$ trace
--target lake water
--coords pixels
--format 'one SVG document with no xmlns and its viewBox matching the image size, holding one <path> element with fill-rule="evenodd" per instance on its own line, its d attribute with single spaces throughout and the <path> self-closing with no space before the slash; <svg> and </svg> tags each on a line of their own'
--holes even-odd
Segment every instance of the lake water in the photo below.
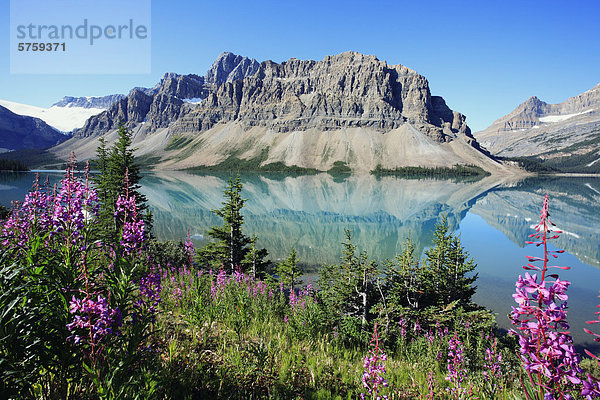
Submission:
<svg viewBox="0 0 600 400">
<path fill-rule="evenodd" d="M 573 282 L 569 290 L 569 320 L 576 343 L 592 348 L 589 335 L 583 333 L 584 321 L 594 319 L 600 286 L 600 178 L 532 178 L 521 181 L 488 177 L 479 181 L 398 179 L 393 177 L 353 176 L 344 179 L 324 174 L 309 176 L 261 175 L 242 175 L 243 195 L 247 200 L 243 213 L 245 219 L 244 230 L 247 235 L 257 234 L 260 247 L 268 248 L 270 260 L 277 261 L 285 258 L 291 247 L 295 248 L 303 264 L 312 269 L 320 265 L 339 262 L 345 227 L 349 228 L 359 249 L 368 251 L 370 257 L 380 262 L 397 254 L 409 234 L 420 251 L 431 245 L 431 233 L 442 214 L 446 214 L 452 231 L 459 233 L 463 244 L 478 265 L 476 302 L 495 311 L 500 327 L 511 328 L 506 315 L 513 304 L 514 283 L 518 275 L 525 272 L 521 267 L 526 261 L 525 255 L 540 256 L 540 248 L 524 245 L 538 220 L 544 194 L 549 193 L 551 219 L 564 232 L 554 245 L 567 251 L 558 258 L 556 265 L 570 266 L 571 270 L 559 271 L 561 278 Z M 222 222 L 210 211 L 221 206 L 228 175 L 199 175 L 180 172 L 144 174 L 141 190 L 147 195 L 154 218 L 154 232 L 158 239 L 183 239 L 189 230 L 198 247 L 206 242 L 206 230 Z M 22 199 L 33 179 L 33 173 L 0 174 L 0 204 L 7 205 L 11 200 Z M 48 175 L 52 182 L 59 180 L 62 174 L 43 172 L 42 178 Z"/>
</svg>

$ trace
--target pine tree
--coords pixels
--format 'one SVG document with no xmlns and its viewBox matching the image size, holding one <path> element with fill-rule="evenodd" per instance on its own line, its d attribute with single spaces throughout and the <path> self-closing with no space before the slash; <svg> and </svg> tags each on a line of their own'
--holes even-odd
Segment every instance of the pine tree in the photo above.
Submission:
<svg viewBox="0 0 600 400">
<path fill-rule="evenodd" d="M 446 216 L 443 216 L 441 222 L 437 225 L 433 235 L 433 246 L 425 252 L 425 274 L 423 283 L 428 305 L 445 306 L 455 302 L 462 306 L 470 306 L 472 303 L 471 298 L 477 288 L 473 285 L 477 278 L 477 274 L 469 275 L 477 268 L 473 260 L 469 258 L 468 252 L 461 245 L 460 237 L 452 234 L 449 230 Z"/>
<path fill-rule="evenodd" d="M 294 286 L 302 282 L 299 279 L 302 274 L 301 269 L 297 266 L 298 261 L 296 252 L 294 248 L 292 248 L 288 257 L 282 262 L 277 266 L 277 274 L 280 280 L 285 286 L 289 286 L 290 290 L 293 290 Z"/>
<path fill-rule="evenodd" d="M 369 312 L 377 297 L 375 282 L 377 271 L 377 266 L 373 261 L 369 261 L 366 252 L 357 253 L 357 248 L 352 242 L 351 231 L 345 229 L 346 240 L 343 244 L 344 248 L 341 265 L 324 266 L 320 271 L 320 283 L 322 300 L 330 311 L 340 317 L 348 317 L 359 319 L 363 330 L 369 318 Z"/>
<path fill-rule="evenodd" d="M 254 256 L 258 258 L 253 261 L 247 258 L 247 254 L 251 251 L 249 246 L 253 241 L 242 233 L 243 219 L 241 212 L 246 200 L 242 198 L 241 194 L 242 186 L 239 176 L 235 178 L 231 177 L 224 192 L 224 196 L 223 207 L 212 211 L 215 214 L 223 219 L 223 225 L 219 226 L 214 226 L 208 231 L 208 235 L 217 241 L 210 243 L 200 250 L 199 255 L 199 262 L 210 265 L 214 267 L 225 266 L 232 272 L 237 268 L 246 269 L 249 265 L 248 260 L 252 265 L 262 267 L 266 262 L 262 261 L 267 254 L 265 248 L 254 252 Z"/>
<path fill-rule="evenodd" d="M 119 229 L 114 218 L 116 203 L 118 196 L 127 192 L 131 196 L 135 196 L 138 213 L 144 216 L 146 224 L 150 228 L 152 217 L 148 210 L 146 197 L 139 191 L 140 187 L 139 183 L 141 179 L 139 167 L 135 162 L 134 151 L 132 147 L 132 136 L 121 121 L 118 131 L 118 141 L 108 150 L 104 138 L 99 139 L 100 144 L 97 149 L 98 165 L 100 173 L 95 180 L 101 206 L 99 214 L 99 220 L 103 236 L 114 238 Z"/>
<path fill-rule="evenodd" d="M 263 248 L 261 249 L 256 247 L 256 243 L 258 239 L 256 235 L 253 235 L 251 239 L 248 251 L 242 261 L 242 266 L 244 270 L 249 272 L 254 278 L 258 277 L 263 278 L 265 277 L 265 273 L 268 267 L 271 263 L 271 261 L 266 259 L 267 255 L 267 250 Z"/>
</svg>

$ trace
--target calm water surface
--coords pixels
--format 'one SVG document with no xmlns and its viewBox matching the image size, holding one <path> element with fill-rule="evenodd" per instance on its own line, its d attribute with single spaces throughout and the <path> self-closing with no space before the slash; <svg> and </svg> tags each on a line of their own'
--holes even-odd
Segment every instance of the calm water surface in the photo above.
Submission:
<svg viewBox="0 0 600 400">
<path fill-rule="evenodd" d="M 431 245 L 431 232 L 443 213 L 447 216 L 451 229 L 460 234 L 462 242 L 478 265 L 477 291 L 475 301 L 496 311 L 499 325 L 506 328 L 511 327 L 506 316 L 513 304 L 514 283 L 528 255 L 540 256 L 540 249 L 524 244 L 538 220 L 543 194 L 550 193 L 550 217 L 564 233 L 553 244 L 567 251 L 559 257 L 556 265 L 571 266 L 570 271 L 559 271 L 562 279 L 573 281 L 569 291 L 569 319 L 576 343 L 590 345 L 588 335 L 583 333 L 584 321 L 594 318 L 600 285 L 600 178 L 538 178 L 521 181 L 501 180 L 491 177 L 475 182 L 448 180 L 410 180 L 390 177 L 354 176 L 344 179 L 321 174 L 316 176 L 242 175 L 243 195 L 247 202 L 243 212 L 245 233 L 258 235 L 260 246 L 267 248 L 271 261 L 281 260 L 294 246 L 304 265 L 312 267 L 339 261 L 345 228 L 350 228 L 359 248 L 380 262 L 397 254 L 409 234 L 421 251 Z M 189 230 L 197 245 L 203 245 L 207 229 L 222 222 L 210 212 L 221 206 L 228 175 L 197 175 L 179 172 L 144 174 L 142 189 L 147 196 L 154 216 L 154 232 L 158 239 L 182 239 Z M 7 205 L 12 200 L 22 198 L 31 185 L 33 173 L 0 174 L 0 204 Z M 53 182 L 59 180 L 62 174 L 43 172 Z"/>
</svg>

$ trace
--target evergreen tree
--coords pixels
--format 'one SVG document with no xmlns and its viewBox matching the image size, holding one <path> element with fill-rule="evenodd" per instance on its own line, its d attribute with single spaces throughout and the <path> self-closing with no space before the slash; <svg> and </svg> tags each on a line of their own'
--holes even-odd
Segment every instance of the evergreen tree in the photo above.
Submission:
<svg viewBox="0 0 600 400">
<path fill-rule="evenodd" d="M 251 247 L 252 239 L 244 235 L 242 231 L 243 219 L 241 212 L 246 200 L 242 198 L 241 194 L 242 186 L 239 176 L 235 178 L 230 177 L 227 187 L 224 192 L 225 199 L 222 208 L 211 211 L 223 219 L 223 225 L 219 226 L 214 226 L 208 231 L 208 235 L 217 241 L 208 244 L 199 251 L 199 261 L 203 264 L 207 264 L 213 267 L 226 266 L 232 273 L 236 268 L 245 269 L 252 265 L 262 267 L 267 263 L 263 260 L 267 253 L 265 249 L 257 250 L 253 251 L 254 260 L 247 257 Z"/>
<path fill-rule="evenodd" d="M 421 297 L 423 294 L 423 269 L 420 265 L 419 258 L 416 253 L 415 247 L 410 237 L 408 237 L 403 245 L 401 254 L 397 255 L 393 260 L 387 260 L 385 264 L 385 279 L 384 290 L 386 294 L 387 300 L 392 308 L 397 309 L 409 308 L 415 310 L 419 309 Z"/>
<path fill-rule="evenodd" d="M 433 235 L 433 246 L 426 251 L 424 261 L 425 267 L 423 284 L 427 305 L 435 305 L 443 307 L 455 302 L 460 306 L 467 307 L 472 305 L 471 298 L 477 288 L 473 285 L 477 278 L 477 274 L 469 275 L 477 268 L 473 260 L 469 258 L 468 252 L 461 245 L 460 237 L 452 234 L 449 230 L 446 216 L 444 215 L 441 222 L 437 225 Z"/>
<path fill-rule="evenodd" d="M 242 261 L 242 267 L 247 271 L 255 278 L 259 277 L 264 278 L 265 273 L 268 267 L 271 263 L 271 261 L 266 259 L 267 255 L 267 250 L 263 248 L 262 249 L 256 248 L 257 236 L 253 235 L 251 239 L 248 251 Z"/>
<path fill-rule="evenodd" d="M 100 226 L 105 237 L 115 237 L 120 227 L 115 223 L 114 214 L 119 195 L 127 193 L 131 196 L 135 196 L 138 213 L 143 216 L 148 227 L 150 227 L 152 218 L 148 210 L 146 197 L 139 191 L 140 187 L 139 183 L 141 179 L 139 167 L 135 162 L 134 153 L 135 149 L 132 148 L 132 136 L 121 121 L 118 131 L 118 140 L 109 150 L 103 137 L 99 139 L 100 144 L 97 149 L 98 165 L 100 173 L 95 180 L 101 206 L 99 216 Z"/>
<path fill-rule="evenodd" d="M 278 264 L 277 269 L 277 274 L 280 280 L 285 286 L 289 286 L 290 290 L 293 290 L 294 286 L 302 282 L 299 279 L 302 274 L 301 269 L 297 266 L 298 261 L 296 252 L 294 248 L 292 248 L 289 255 L 286 260 Z"/>
<path fill-rule="evenodd" d="M 363 330 L 369 318 L 369 312 L 377 297 L 375 282 L 377 271 L 377 266 L 373 261 L 369 261 L 367 252 L 357 253 L 357 248 L 352 242 L 351 231 L 345 229 L 346 240 L 343 244 L 344 248 L 341 265 L 324 266 L 319 272 L 320 276 L 321 299 L 330 312 L 342 318 L 349 317 L 359 321 Z"/>
</svg>

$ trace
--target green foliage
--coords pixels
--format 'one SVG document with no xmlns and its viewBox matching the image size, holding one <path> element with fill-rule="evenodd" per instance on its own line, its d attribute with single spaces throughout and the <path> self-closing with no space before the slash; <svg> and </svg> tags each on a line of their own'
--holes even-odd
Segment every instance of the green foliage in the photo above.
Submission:
<svg viewBox="0 0 600 400">
<path fill-rule="evenodd" d="M 170 140 L 166 147 L 165 146 L 165 150 L 175 150 L 183 148 L 193 140 L 193 138 L 187 137 L 180 135 L 174 135 Z"/>
<path fill-rule="evenodd" d="M 241 264 L 243 265 L 245 270 L 248 271 L 253 278 L 258 278 L 256 277 L 264 278 L 267 276 L 266 272 L 268 268 L 271 264 L 271 261 L 267 259 L 268 254 L 266 249 L 262 248 L 257 248 L 256 243 L 258 239 L 256 235 L 253 235 L 250 239 L 249 247 L 247 252 L 244 257 Z"/>
<path fill-rule="evenodd" d="M 242 232 L 243 218 L 241 212 L 246 200 L 241 197 L 242 184 L 238 175 L 236 178 L 230 177 L 227 187 L 224 192 L 223 207 L 212 212 L 223 219 L 223 226 L 214 226 L 207 232 L 215 241 L 209 243 L 199 251 L 198 260 L 201 265 L 217 269 L 222 266 L 227 268 L 232 272 L 239 267 L 244 271 L 254 268 L 255 274 L 262 273 L 258 268 L 264 268 L 267 263 L 264 259 L 268 253 L 264 249 L 256 250 L 254 242 Z"/>
<path fill-rule="evenodd" d="M 132 135 L 121 122 L 119 126 L 117 142 L 109 149 L 103 137 L 99 139 L 99 146 L 97 150 L 97 166 L 99 173 L 94 180 L 96 185 L 99 199 L 101 204 L 99 217 L 100 227 L 104 238 L 115 238 L 119 231 L 119 223 L 114 217 L 118 195 L 135 196 L 138 213 L 144 216 L 146 224 L 150 229 L 152 217 L 148 210 L 146 197 L 139 191 L 140 187 L 139 182 L 141 178 L 139 168 L 134 156 L 134 151 L 131 147 L 132 143 Z"/>
<path fill-rule="evenodd" d="M 425 329 L 441 325 L 453 330 L 464 329 L 464 325 L 468 324 L 481 330 L 488 331 L 495 326 L 494 317 L 490 312 L 478 306 L 472 302 L 477 276 L 474 272 L 476 265 L 461 244 L 460 237 L 451 233 L 444 215 L 433 233 L 433 245 L 425 251 L 424 259 L 421 263 L 412 242 L 409 237 L 403 247 L 401 254 L 386 262 L 384 271 L 385 277 L 382 291 L 383 295 L 382 301 L 375 307 L 379 312 L 381 325 L 385 327 L 384 333 L 391 340 L 396 340 L 408 326 L 420 325 Z"/>
<path fill-rule="evenodd" d="M 515 162 L 522 168 L 529 172 L 543 173 L 560 172 L 556 169 L 551 167 L 544 164 L 544 162 L 536 157 L 502 157 L 501 160 L 506 161 L 510 161 Z"/>
<path fill-rule="evenodd" d="M 2 158 L 9 161 L 17 161 L 22 164 L 24 164 L 29 169 L 65 169 L 68 164 L 66 160 L 57 158 L 54 154 L 47 150 L 33 149 L 24 149 L 22 150 L 17 150 L 5 153 L 2 153 Z"/>
<path fill-rule="evenodd" d="M 388 169 L 384 168 L 380 165 L 377 165 L 375 169 L 371 171 L 371 174 L 378 176 L 383 176 L 387 175 L 418 178 L 427 177 L 452 178 L 453 177 L 479 177 L 491 175 L 491 174 L 480 167 L 473 165 L 461 165 L 457 164 L 452 167 L 435 167 L 431 168 L 421 167 L 397 167 L 393 169 Z"/>
<path fill-rule="evenodd" d="M 341 161 L 335 161 L 332 167 L 327 171 L 329 174 L 336 175 L 348 175 L 350 174 L 352 170 L 351 169 L 345 162 Z"/>
<path fill-rule="evenodd" d="M 283 162 L 276 162 L 262 165 L 267 160 L 268 154 L 268 149 L 264 149 L 258 156 L 248 159 L 241 159 L 232 154 L 226 159 L 218 164 L 210 166 L 198 166 L 187 169 L 196 172 L 216 172 L 220 171 L 247 172 L 282 172 L 294 174 L 317 174 L 319 171 L 313 168 L 306 168 L 294 165 L 289 166 L 284 164 Z"/>
<path fill-rule="evenodd" d="M 81 378 L 81 374 L 77 367 L 76 350 L 72 343 L 65 340 L 70 334 L 65 326 L 69 322 L 68 295 L 62 288 L 72 285 L 75 280 L 74 271 L 65 263 L 61 263 L 59 258 L 51 253 L 52 249 L 42 245 L 43 238 L 34 231 L 34 235 L 30 240 L 31 245 L 22 253 L 11 249 L 1 250 L 0 255 L 0 369 L 0 398 L 34 398 L 33 388 L 41 383 L 40 389 L 51 398 L 66 398 L 69 394 L 70 388 L 69 381 Z"/>
<path fill-rule="evenodd" d="M 291 291 L 297 284 L 301 283 L 300 277 L 302 273 L 301 269 L 297 266 L 298 261 L 296 252 L 294 248 L 292 248 L 288 257 L 282 262 L 278 264 L 276 271 L 279 278 L 279 281 L 283 283 L 283 285 L 289 287 Z"/>
<path fill-rule="evenodd" d="M 26 164 L 19 160 L 13 160 L 2 158 L 0 158 L 0 171 L 29 171 L 29 169 Z"/>
<path fill-rule="evenodd" d="M 471 298 L 477 288 L 473 285 L 477 278 L 477 274 L 471 274 L 476 269 L 476 265 L 461 245 L 460 237 L 450 233 L 445 214 L 433 233 L 433 246 L 425 251 L 424 290 L 426 294 L 423 300 L 425 306 L 432 305 L 443 307 L 457 301 L 460 306 L 469 307 L 472 303 Z"/>
<path fill-rule="evenodd" d="M 0 220 L 3 220 L 7 218 L 10 213 L 10 209 L 2 205 L 0 205 Z"/>
<path fill-rule="evenodd" d="M 174 241 L 170 240 L 164 241 L 150 240 L 147 251 L 150 258 L 157 264 L 164 266 L 170 265 L 173 266 L 180 266 L 188 263 L 188 256 L 183 241 Z"/>
<path fill-rule="evenodd" d="M 349 334 L 348 340 L 362 342 L 371 335 L 365 331 L 367 322 L 371 319 L 370 310 L 379 298 L 376 288 L 377 266 L 374 261 L 368 259 L 368 254 L 364 252 L 358 253 L 356 246 L 352 242 L 351 232 L 346 228 L 346 240 L 343 244 L 343 250 L 342 263 L 338 265 L 323 266 L 319 273 L 320 297 L 333 323 L 337 324 Z M 357 323 L 361 325 L 361 329 L 357 329 Z"/>
</svg>

